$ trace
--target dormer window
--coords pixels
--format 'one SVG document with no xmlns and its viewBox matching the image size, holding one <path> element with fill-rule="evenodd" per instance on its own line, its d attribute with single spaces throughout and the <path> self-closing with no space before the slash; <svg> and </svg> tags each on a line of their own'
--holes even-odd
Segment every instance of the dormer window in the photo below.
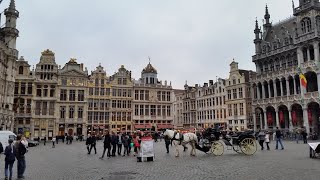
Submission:
<svg viewBox="0 0 320 180">
<path fill-rule="evenodd" d="M 23 66 L 19 66 L 19 74 L 21 74 L 22 76 L 23 72 Z"/>
</svg>

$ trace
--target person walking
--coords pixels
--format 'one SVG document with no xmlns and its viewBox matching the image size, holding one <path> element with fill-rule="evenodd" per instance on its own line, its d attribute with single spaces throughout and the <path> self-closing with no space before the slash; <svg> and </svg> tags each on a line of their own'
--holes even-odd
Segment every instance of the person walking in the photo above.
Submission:
<svg viewBox="0 0 320 180">
<path fill-rule="evenodd" d="M 270 150 L 269 144 L 270 142 L 270 132 L 267 131 L 265 137 L 265 141 L 267 148 L 267 150 Z"/>
<path fill-rule="evenodd" d="M 281 146 L 281 150 L 285 149 L 284 148 L 283 143 L 282 145 L 282 140 L 283 136 L 281 131 L 280 131 L 278 127 L 276 127 L 276 136 L 275 134 L 276 138 L 276 151 L 278 148 L 278 142 Z"/>
<path fill-rule="evenodd" d="M 116 153 L 117 139 L 117 137 L 113 131 L 112 134 L 111 138 L 112 152 L 112 156 L 114 157 Z"/>
<path fill-rule="evenodd" d="M 307 144 L 307 135 L 308 135 L 305 129 L 302 131 L 302 135 L 304 144 Z"/>
<path fill-rule="evenodd" d="M 90 151 L 91 141 L 92 139 L 90 134 L 89 133 L 86 140 L 86 144 L 88 153 L 88 155 Z"/>
<path fill-rule="evenodd" d="M 295 130 L 295 138 L 297 145 L 299 143 L 299 139 L 300 135 L 299 130 L 297 127 Z"/>
<path fill-rule="evenodd" d="M 8 175 L 9 175 L 9 180 L 12 180 L 12 171 L 13 165 L 15 161 L 15 154 L 16 150 L 14 144 L 13 146 L 13 141 L 14 140 L 10 139 L 8 141 L 9 144 L 5 149 L 4 155 L 6 156 L 5 159 L 5 180 L 7 180 L 8 179 Z"/>
<path fill-rule="evenodd" d="M 118 132 L 117 139 L 118 153 L 118 155 L 121 155 L 122 149 L 122 142 L 123 138 L 121 134 L 121 133 Z"/>
<path fill-rule="evenodd" d="M 44 138 L 44 147 L 46 144 L 46 135 Z"/>
<path fill-rule="evenodd" d="M 56 137 L 53 137 L 52 140 L 52 148 L 55 148 Z"/>
<path fill-rule="evenodd" d="M 93 136 L 91 138 L 91 145 L 90 149 L 89 154 L 91 154 L 91 151 L 94 147 L 95 153 L 96 154 L 97 154 L 96 145 L 97 138 L 96 137 L 94 133 Z"/>
<path fill-rule="evenodd" d="M 167 153 L 169 153 L 169 150 L 170 140 L 169 136 L 165 135 L 167 136 L 164 136 L 165 145 L 166 147 Z"/>
<path fill-rule="evenodd" d="M 16 158 L 18 162 L 17 163 L 17 169 L 18 179 L 21 178 L 23 179 L 24 178 L 24 174 L 26 167 L 25 155 L 27 151 L 26 147 L 25 146 L 22 142 L 22 136 L 20 133 L 17 137 L 17 140 L 15 144 L 16 154 Z"/>
<path fill-rule="evenodd" d="M 261 147 L 261 150 L 264 150 L 264 146 L 263 146 L 265 139 L 265 134 L 263 130 L 260 130 L 258 134 L 258 140 Z"/>
<path fill-rule="evenodd" d="M 110 153 L 111 147 L 111 138 L 109 132 L 107 132 L 104 138 L 104 148 L 102 156 L 101 155 L 100 159 L 103 159 L 105 154 L 105 151 L 108 149 L 107 155 L 110 159 L 111 155 Z"/>
</svg>

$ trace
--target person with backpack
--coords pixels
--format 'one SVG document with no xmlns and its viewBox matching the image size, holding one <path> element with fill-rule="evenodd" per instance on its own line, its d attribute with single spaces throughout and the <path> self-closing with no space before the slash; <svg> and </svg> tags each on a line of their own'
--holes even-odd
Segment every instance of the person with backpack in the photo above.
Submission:
<svg viewBox="0 0 320 180">
<path fill-rule="evenodd" d="M 25 155 L 27 151 L 26 147 L 23 143 L 23 139 L 21 134 L 20 133 L 17 137 L 17 140 L 15 144 L 16 153 L 17 165 L 18 178 L 24 178 L 24 174 L 26 167 Z"/>
<path fill-rule="evenodd" d="M 5 149 L 4 155 L 6 156 L 5 159 L 5 180 L 7 180 L 8 179 L 8 175 L 9 173 L 9 180 L 13 179 L 12 178 L 12 171 L 13 165 L 15 161 L 16 156 L 15 155 L 16 150 L 14 144 L 13 146 L 13 141 L 14 140 L 10 139 L 8 141 L 9 144 Z"/>
</svg>

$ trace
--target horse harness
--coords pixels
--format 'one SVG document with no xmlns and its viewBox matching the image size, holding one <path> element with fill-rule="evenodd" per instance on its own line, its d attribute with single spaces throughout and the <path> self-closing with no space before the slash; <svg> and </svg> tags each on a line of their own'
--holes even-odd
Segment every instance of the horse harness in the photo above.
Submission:
<svg viewBox="0 0 320 180">
<path fill-rule="evenodd" d="M 184 135 L 181 133 L 179 133 L 179 138 L 177 138 L 179 139 L 175 138 L 177 134 L 177 132 L 175 131 L 173 136 L 171 140 L 171 143 L 174 139 L 175 140 L 179 141 L 179 145 L 181 145 L 184 138 Z"/>
</svg>

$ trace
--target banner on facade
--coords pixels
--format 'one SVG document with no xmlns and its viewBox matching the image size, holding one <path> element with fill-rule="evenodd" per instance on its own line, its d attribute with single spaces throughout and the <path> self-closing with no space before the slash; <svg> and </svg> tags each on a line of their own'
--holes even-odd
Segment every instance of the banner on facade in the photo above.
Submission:
<svg viewBox="0 0 320 180">
<path fill-rule="evenodd" d="M 280 124 L 284 124 L 284 115 L 283 111 L 279 111 L 279 114 Z"/>
<path fill-rule="evenodd" d="M 267 115 L 267 117 L 268 125 L 272 125 L 273 123 L 272 114 L 270 111 Z"/>
<path fill-rule="evenodd" d="M 293 125 L 296 125 L 297 124 L 297 120 L 296 113 L 295 111 L 292 111 L 292 121 Z"/>
<path fill-rule="evenodd" d="M 308 120 L 310 126 L 312 123 L 312 113 L 311 109 L 308 109 Z"/>
</svg>

